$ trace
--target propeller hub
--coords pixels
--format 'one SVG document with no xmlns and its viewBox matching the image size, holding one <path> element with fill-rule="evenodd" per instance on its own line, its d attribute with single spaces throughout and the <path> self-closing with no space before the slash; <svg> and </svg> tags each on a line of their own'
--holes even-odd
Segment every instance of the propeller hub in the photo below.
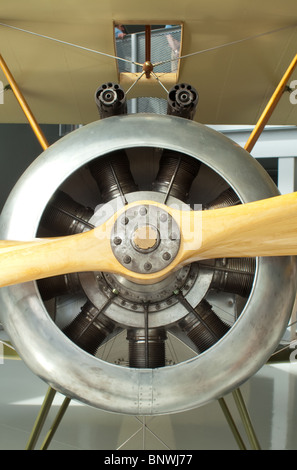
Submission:
<svg viewBox="0 0 297 470">
<path fill-rule="evenodd" d="M 147 251 L 155 249 L 157 246 L 158 241 L 159 237 L 158 230 L 154 227 L 150 225 L 144 225 L 137 228 L 134 233 L 133 236 L 132 242 L 136 249 L 141 250 Z"/>
<path fill-rule="evenodd" d="M 112 250 L 114 255 L 119 262 L 128 269 L 134 272 L 141 273 L 152 273 L 160 271 L 168 266 L 174 259 L 179 251 L 180 243 L 180 233 L 178 225 L 171 215 L 164 209 L 152 204 L 141 204 L 129 208 L 117 219 L 112 230 L 111 243 Z"/>
</svg>

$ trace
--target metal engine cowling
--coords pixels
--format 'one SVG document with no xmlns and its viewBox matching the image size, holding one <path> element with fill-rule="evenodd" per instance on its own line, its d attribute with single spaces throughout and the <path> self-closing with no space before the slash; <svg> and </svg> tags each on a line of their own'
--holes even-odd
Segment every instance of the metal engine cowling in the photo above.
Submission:
<svg viewBox="0 0 297 470">
<path fill-rule="evenodd" d="M 29 368 L 56 390 L 101 409 L 130 414 L 160 414 L 181 411 L 202 405 L 225 394 L 246 380 L 264 364 L 278 344 L 288 323 L 296 293 L 295 257 L 275 257 L 252 260 L 213 260 L 189 266 L 171 275 L 159 285 L 140 287 L 130 281 L 102 273 L 82 273 L 50 281 L 33 282 L 0 289 L 0 320 L 16 349 Z M 200 205 L 203 210 L 210 210 L 220 204 L 244 203 L 277 195 L 278 190 L 265 171 L 248 153 L 220 134 L 205 126 L 174 116 L 140 115 L 122 115 L 108 118 L 85 126 L 68 135 L 50 147 L 29 167 L 14 188 L 2 212 L 0 224 L 1 239 L 28 240 L 64 226 L 65 235 L 98 225 L 121 204 L 149 198 L 190 210 Z M 116 337 L 118 331 L 125 331 L 128 362 L 109 362 L 97 356 L 97 348 L 111 337 Z M 163 350 L 170 335 L 183 340 L 194 352 L 190 358 L 167 361 Z M 58 321 L 48 305 L 51 298 L 61 299 L 66 294 L 68 299 L 77 294 L 82 296 L 81 310 L 76 311 L 73 302 L 65 317 Z M 216 309 L 216 300 L 229 291 L 239 306 L 230 323 Z M 84 328 L 92 324 L 92 334 L 83 338 Z M 49 213 L 52 218 L 42 226 Z M 174 191 L 166 193 L 168 186 Z"/>
</svg>

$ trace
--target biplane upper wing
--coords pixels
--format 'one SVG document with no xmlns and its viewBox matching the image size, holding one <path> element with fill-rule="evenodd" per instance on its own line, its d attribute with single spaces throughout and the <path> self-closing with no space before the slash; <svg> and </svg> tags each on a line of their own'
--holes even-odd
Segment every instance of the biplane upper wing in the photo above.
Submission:
<svg viewBox="0 0 297 470">
<path fill-rule="evenodd" d="M 40 123 L 86 123 L 99 119 L 93 98 L 96 87 L 107 81 L 120 82 L 126 88 L 137 76 L 119 76 L 118 63 L 116 59 L 99 54 L 95 51 L 115 56 L 114 22 L 125 24 L 182 24 L 181 56 L 204 51 L 181 60 L 178 73 L 168 79 L 166 74 L 160 77 L 167 85 L 183 81 L 191 84 L 199 91 L 200 99 L 196 120 L 204 123 L 221 124 L 254 124 L 292 59 L 297 51 L 297 4 L 295 0 L 251 2 L 247 0 L 233 0 L 228 2 L 201 0 L 180 2 L 176 0 L 152 0 L 148 2 L 112 0 L 104 3 L 92 0 L 79 1 L 27 0 L 15 0 L 1 3 L 0 30 L 0 51 Z M 273 124 L 296 124 L 297 108 L 288 91 L 282 99 L 269 123 Z M 26 121 L 12 93 L 5 92 L 5 105 L 0 108 L 0 122 L 17 123 Z M 166 98 L 164 91 L 153 77 L 147 78 L 143 77 L 131 91 L 128 97 L 143 96 L 156 96 Z M 3 87 L 8 84 L 1 70 L 0 77 Z M 86 49 L 78 48 L 65 43 L 78 44 Z M 34 36 L 21 30 L 35 32 Z M 290 82 L 297 79 L 297 71 Z M 8 28 L 6 24 L 20 29 Z M 49 39 L 54 38 L 61 42 Z"/>
</svg>

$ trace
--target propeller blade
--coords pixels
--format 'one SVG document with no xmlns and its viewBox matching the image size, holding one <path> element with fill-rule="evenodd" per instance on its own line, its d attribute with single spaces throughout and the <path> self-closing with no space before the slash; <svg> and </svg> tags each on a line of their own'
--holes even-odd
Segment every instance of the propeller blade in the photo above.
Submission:
<svg viewBox="0 0 297 470">
<path fill-rule="evenodd" d="M 297 255 L 297 192 L 240 205 L 200 212 L 193 211 L 188 213 L 188 227 L 194 227 L 198 228 L 201 223 L 200 234 L 200 240 L 197 235 L 194 241 L 193 235 L 183 227 L 182 232 L 185 239 L 185 246 L 181 254 L 182 264 L 205 259 L 232 257 L 281 256 Z"/>
<path fill-rule="evenodd" d="M 113 272 L 129 278 L 139 283 L 156 283 L 175 270 L 186 264 L 204 259 L 232 257 L 285 256 L 297 254 L 297 193 L 293 193 L 245 204 L 206 211 L 180 211 L 152 201 L 134 202 L 124 207 L 104 224 L 89 231 L 75 235 L 22 242 L 18 241 L 0 241 L 0 287 L 73 272 L 94 271 Z M 181 230 L 179 251 L 174 259 L 162 270 L 148 274 L 134 272 L 124 266 L 115 258 L 111 246 L 112 229 L 117 218 L 128 209 L 137 205 L 153 205 L 165 210 L 175 219 Z M 144 229 L 143 233 L 150 237 L 150 231 Z M 146 240 L 151 247 L 151 238 Z"/>
<path fill-rule="evenodd" d="M 113 257 L 110 245 L 110 233 L 108 224 L 104 224 L 99 227 L 90 231 L 74 235 L 54 238 L 36 239 L 29 241 L 22 242 L 18 241 L 0 241 L 0 287 L 44 278 L 62 274 L 77 272 L 98 270 L 107 271 L 111 271 L 110 261 L 112 260 L 116 266 L 117 262 Z"/>
</svg>

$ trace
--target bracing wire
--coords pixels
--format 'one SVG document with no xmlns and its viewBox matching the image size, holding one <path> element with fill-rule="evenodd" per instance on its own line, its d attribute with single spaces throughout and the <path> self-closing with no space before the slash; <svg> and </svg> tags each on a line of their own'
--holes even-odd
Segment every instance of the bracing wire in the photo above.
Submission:
<svg viewBox="0 0 297 470">
<path fill-rule="evenodd" d="M 134 65 L 143 66 L 140 63 L 123 58 L 102 52 L 89 48 L 72 43 L 61 40 L 34 32 L 21 28 L 10 25 L 4 23 L 0 23 L 0 26 L 8 27 L 9 28 L 39 37 L 66 45 L 84 50 L 88 52 L 95 53 L 101 55 L 118 60 L 124 61 Z M 142 72 L 133 83 L 127 91 L 126 94 L 135 86 L 137 82 L 141 79 L 145 72 Z M 169 92 L 156 75 L 152 73 L 154 77 L 162 87 L 167 94 Z"/>
<path fill-rule="evenodd" d="M 153 72 L 151 72 L 151 73 L 157 81 L 165 91 L 168 95 L 169 92 L 164 85 L 157 75 Z"/>
<path fill-rule="evenodd" d="M 142 66 L 142 64 L 123 58 L 106 53 L 102 52 L 89 48 L 69 42 L 65 41 L 59 39 L 44 35 L 24 29 L 18 27 L 3 23 L 0 23 L 0 26 L 2 26 L 39 37 L 45 39 L 59 43 L 65 45 L 73 47 L 89 52 L 97 54 L 118 60 L 119 60 L 130 63 L 130 64 Z"/>
<path fill-rule="evenodd" d="M 216 50 L 259 38 L 262 37 L 280 32 L 288 29 L 295 28 L 297 24 L 286 26 L 275 29 L 254 35 L 249 36 L 244 38 L 229 42 L 209 48 L 190 53 L 173 59 L 169 59 L 164 61 L 158 62 L 153 64 L 154 67 L 175 61 L 184 59 L 193 56 Z M 140 66 L 144 65 L 137 62 L 110 54 L 99 51 L 72 43 L 31 31 L 11 25 L 4 23 L 0 22 L 0 26 L 2 26 L 39 37 L 66 45 L 84 50 L 90 52 L 126 62 L 136 65 Z"/>
<path fill-rule="evenodd" d="M 277 33 L 288 29 L 295 28 L 297 24 L 292 25 L 283 27 L 272 30 L 266 32 L 253 35 L 240 39 L 229 42 L 198 51 L 194 52 L 172 59 L 170 59 L 159 62 L 153 64 L 154 67 L 175 61 L 180 60 L 201 54 L 212 51 L 227 47 L 248 41 L 250 41 L 262 37 Z"/>
<path fill-rule="evenodd" d="M 277 33 L 291 28 L 295 28 L 297 24 L 292 25 L 286 26 L 254 35 L 215 46 L 180 56 L 176 58 L 166 60 L 159 62 L 153 64 L 153 68 L 154 67 L 175 61 L 179 61 L 183 59 L 198 55 L 234 45 L 253 40 L 262 37 Z M 0 23 L 0 26 L 2 26 L 49 40 L 86 51 L 121 61 L 123 61 L 135 65 L 141 66 L 144 65 L 134 61 L 96 50 L 58 39 L 38 33 L 4 23 Z M 168 95 L 168 91 L 157 75 L 153 71 L 151 73 Z M 141 79 L 145 72 L 142 72 L 136 79 L 130 87 L 126 93 L 130 92 L 130 91 L 136 84 Z"/>
<path fill-rule="evenodd" d="M 135 80 L 126 92 L 126 96 L 136 84 L 142 77 L 145 73 L 145 71 L 144 71 L 138 76 L 137 76 L 136 80 Z"/>
</svg>

